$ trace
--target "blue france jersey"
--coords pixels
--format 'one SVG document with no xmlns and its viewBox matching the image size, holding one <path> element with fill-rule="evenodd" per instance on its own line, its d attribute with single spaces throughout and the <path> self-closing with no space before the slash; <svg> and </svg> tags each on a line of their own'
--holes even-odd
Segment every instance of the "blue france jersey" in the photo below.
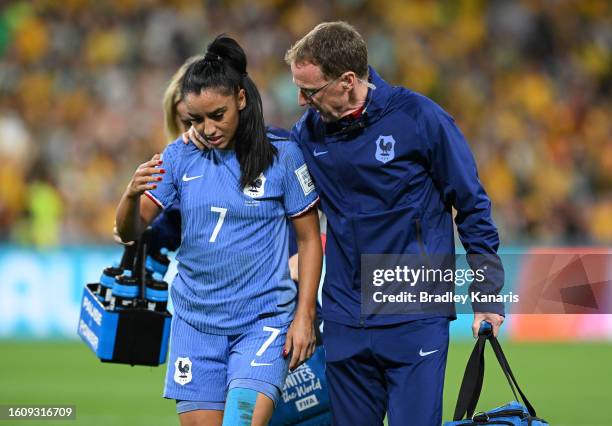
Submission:
<svg viewBox="0 0 612 426">
<path fill-rule="evenodd" d="M 253 185 L 240 190 L 240 167 L 234 150 L 199 150 L 192 144 L 185 145 L 180 139 L 167 146 L 163 154 L 163 166 L 166 171 L 156 189 L 144 193 L 162 208 L 178 200 L 182 222 L 182 242 L 177 255 L 178 273 L 172 284 L 171 295 L 176 314 L 189 324 L 205 333 L 228 335 L 243 332 L 259 318 L 269 318 L 270 325 L 284 325 L 292 320 L 296 303 L 296 289 L 288 270 L 288 217 L 299 215 L 316 203 L 318 197 L 297 143 L 286 141 L 273 142 L 279 151 L 272 166 L 262 173 Z"/>
</svg>

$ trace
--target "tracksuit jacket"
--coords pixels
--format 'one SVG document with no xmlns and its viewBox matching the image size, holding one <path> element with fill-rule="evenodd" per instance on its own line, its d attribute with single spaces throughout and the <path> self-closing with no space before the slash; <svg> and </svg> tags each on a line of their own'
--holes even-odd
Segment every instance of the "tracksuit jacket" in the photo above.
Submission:
<svg viewBox="0 0 612 426">
<path fill-rule="evenodd" d="M 493 263 L 489 281 L 479 284 L 473 283 L 469 291 L 497 295 L 503 286 L 503 269 L 496 254 L 499 244 L 498 232 L 491 216 L 491 203 L 479 179 L 474 158 L 466 141 L 451 116 L 430 99 L 405 88 L 388 85 L 370 66 L 369 80 L 376 88 L 369 88 L 365 108 L 358 118 L 348 118 L 329 123 L 323 122 L 315 108 L 309 108 L 292 129 L 291 138 L 299 143 L 320 197 L 320 205 L 327 218 L 326 273 L 323 289 L 323 320 L 354 326 L 373 326 L 398 323 L 430 316 L 432 314 L 388 315 L 365 315 L 361 313 L 361 254 L 455 254 L 452 207 L 457 210 L 455 221 L 460 239 L 466 251 L 472 269 L 477 269 L 485 260 L 473 254 L 487 255 L 488 263 Z M 475 311 L 503 314 L 503 303 L 472 303 Z M 447 315 L 455 317 L 454 310 Z"/>
</svg>

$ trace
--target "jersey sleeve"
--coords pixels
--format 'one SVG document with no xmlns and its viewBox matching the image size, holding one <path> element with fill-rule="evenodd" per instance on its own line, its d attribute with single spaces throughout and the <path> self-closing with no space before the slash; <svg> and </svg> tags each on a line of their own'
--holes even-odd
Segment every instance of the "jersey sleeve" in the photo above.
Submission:
<svg viewBox="0 0 612 426">
<path fill-rule="evenodd" d="M 152 190 L 145 191 L 145 195 L 161 208 L 164 209 L 170 206 L 178 200 L 178 179 L 180 179 L 178 171 L 180 157 L 177 143 L 173 143 L 166 147 L 162 154 L 163 164 L 159 167 L 164 169 L 165 173 L 160 175 L 163 179 L 157 183 L 157 188 Z"/>
<path fill-rule="evenodd" d="M 301 151 L 295 142 L 284 142 L 285 146 L 281 153 L 281 162 L 283 162 L 285 173 L 283 180 L 284 192 L 283 199 L 286 215 L 290 217 L 298 216 L 308 210 L 317 203 L 319 198 Z"/>
</svg>

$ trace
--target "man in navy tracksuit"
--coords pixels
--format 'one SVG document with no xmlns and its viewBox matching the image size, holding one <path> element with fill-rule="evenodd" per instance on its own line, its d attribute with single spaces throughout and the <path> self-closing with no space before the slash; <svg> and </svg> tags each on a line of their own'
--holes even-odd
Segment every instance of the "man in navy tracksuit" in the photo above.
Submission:
<svg viewBox="0 0 612 426">
<path fill-rule="evenodd" d="M 449 322 L 455 314 L 366 315 L 361 312 L 361 254 L 435 253 L 454 254 L 452 207 L 458 211 L 455 220 L 461 241 L 469 255 L 480 254 L 497 257 L 498 233 L 491 217 L 491 203 L 478 178 L 476 165 L 467 143 L 451 117 L 430 99 L 404 88 L 389 86 L 367 63 L 367 49 L 364 40 L 354 28 L 342 22 L 320 24 L 291 48 L 285 57 L 299 91 L 299 104 L 310 107 L 292 130 L 292 138 L 300 144 L 308 167 L 320 194 L 321 207 L 327 218 L 326 275 L 323 290 L 323 317 L 328 381 L 335 425 L 366 426 L 382 425 L 386 412 L 390 425 L 428 426 L 441 424 L 443 385 L 447 353 Z M 498 303 L 473 303 L 475 332 L 483 319 L 491 322 L 496 334 L 503 320 L 503 305 Z M 472 285 L 471 290 L 497 295 L 503 284 L 503 278 L 483 288 Z"/>
</svg>

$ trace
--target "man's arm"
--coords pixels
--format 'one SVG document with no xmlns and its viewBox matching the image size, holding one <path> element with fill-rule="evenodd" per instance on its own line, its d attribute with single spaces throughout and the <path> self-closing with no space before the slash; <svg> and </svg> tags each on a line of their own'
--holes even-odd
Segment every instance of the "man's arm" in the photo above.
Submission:
<svg viewBox="0 0 612 426">
<path fill-rule="evenodd" d="M 436 105 L 426 106 L 424 113 L 422 130 L 429 149 L 432 176 L 441 190 L 445 201 L 451 203 L 457 211 L 455 219 L 460 239 L 466 251 L 468 263 L 473 270 L 482 269 L 486 270 L 486 281 L 479 283 L 475 279 L 470 287 L 470 293 L 479 292 L 483 295 L 499 294 L 504 284 L 504 272 L 501 260 L 497 254 L 499 246 L 499 236 L 491 215 L 491 202 L 479 179 L 476 164 L 467 142 L 451 117 Z M 504 309 L 503 303 L 473 302 L 472 306 L 475 313 L 472 329 L 475 337 L 483 319 L 492 324 L 495 336 L 503 321 Z"/>
</svg>

